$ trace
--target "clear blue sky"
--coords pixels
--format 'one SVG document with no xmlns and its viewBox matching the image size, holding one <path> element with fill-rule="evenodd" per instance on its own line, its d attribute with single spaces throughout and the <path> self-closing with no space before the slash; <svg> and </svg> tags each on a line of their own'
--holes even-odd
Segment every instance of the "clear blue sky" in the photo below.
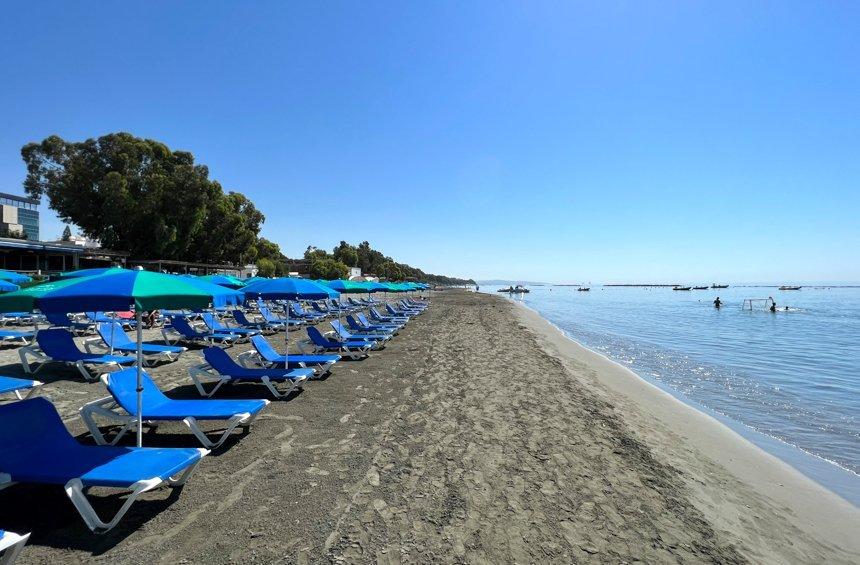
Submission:
<svg viewBox="0 0 860 565">
<path fill-rule="evenodd" d="M 853 2 L 589 2 L 277 2 L 21 2 L 5 5 L 0 32 L 0 191 L 20 192 L 25 171 L 18 152 L 23 144 L 55 133 L 73 141 L 121 130 L 163 141 L 173 148 L 190 150 L 226 188 L 244 192 L 267 216 L 263 233 L 295 257 L 309 244 L 331 249 L 339 240 L 368 241 L 389 255 L 432 272 L 462 276 L 558 281 L 860 281 L 860 4 Z M 62 227 L 43 205 L 43 237 L 58 236 Z"/>
</svg>

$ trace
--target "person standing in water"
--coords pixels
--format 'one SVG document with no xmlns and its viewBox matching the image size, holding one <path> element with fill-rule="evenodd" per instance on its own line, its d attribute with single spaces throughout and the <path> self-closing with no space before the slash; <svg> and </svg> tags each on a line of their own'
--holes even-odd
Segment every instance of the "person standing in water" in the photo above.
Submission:
<svg viewBox="0 0 860 565">
<path fill-rule="evenodd" d="M 721 301 L 719 295 L 713 302 L 714 306 L 716 309 L 720 309 L 721 305 Z"/>
<path fill-rule="evenodd" d="M 777 310 L 777 306 L 775 302 L 772 297 L 769 297 L 770 301 L 771 301 L 771 305 L 769 309 L 772 313 L 775 313 Z"/>
</svg>

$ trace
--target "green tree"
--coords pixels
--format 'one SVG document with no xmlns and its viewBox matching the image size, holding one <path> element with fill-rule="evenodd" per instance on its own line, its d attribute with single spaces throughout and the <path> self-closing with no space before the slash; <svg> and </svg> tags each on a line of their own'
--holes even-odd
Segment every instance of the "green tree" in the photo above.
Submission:
<svg viewBox="0 0 860 565">
<path fill-rule="evenodd" d="M 350 267 L 354 267 L 358 266 L 359 260 L 358 249 L 344 241 L 341 241 L 338 246 L 333 249 L 333 257 L 339 261 Z"/>
<path fill-rule="evenodd" d="M 330 257 L 320 257 L 318 256 L 311 259 L 309 270 L 311 278 L 316 279 L 325 279 L 329 280 L 346 278 L 350 269 L 345 264 Z"/>
<path fill-rule="evenodd" d="M 265 277 L 271 277 L 275 275 L 275 264 L 271 260 L 266 258 L 263 258 L 256 261 L 258 272 L 258 276 Z"/>
<path fill-rule="evenodd" d="M 71 231 L 70 226 L 66 225 L 62 233 L 61 240 L 62 241 L 67 242 L 71 240 L 72 235 Z"/>
<path fill-rule="evenodd" d="M 0 237 L 15 239 L 26 240 L 28 239 L 26 233 L 21 230 L 12 230 L 5 226 L 0 226 Z"/>
<path fill-rule="evenodd" d="M 195 163 L 191 153 L 171 150 L 164 144 L 154 140 L 138 138 L 128 133 L 115 133 L 79 142 L 68 142 L 57 136 L 51 136 L 38 143 L 26 144 L 21 152 L 28 171 L 23 185 L 28 195 L 35 198 L 47 196 L 50 208 L 56 212 L 62 221 L 76 224 L 86 236 L 100 241 L 107 248 L 129 251 L 133 257 L 236 262 L 243 259 L 255 242 L 262 216 L 245 197 L 235 192 L 225 196 L 219 183 L 209 179 L 207 167 Z M 239 230 L 234 239 L 231 229 Z"/>
</svg>

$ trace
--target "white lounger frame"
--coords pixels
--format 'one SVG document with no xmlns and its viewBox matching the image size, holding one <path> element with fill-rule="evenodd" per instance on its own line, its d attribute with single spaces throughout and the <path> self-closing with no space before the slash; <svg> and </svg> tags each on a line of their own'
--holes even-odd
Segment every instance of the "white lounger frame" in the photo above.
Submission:
<svg viewBox="0 0 860 565">
<path fill-rule="evenodd" d="M 127 412 L 110 396 L 85 404 L 79 411 L 80 416 L 97 444 L 102 445 L 116 445 L 121 438 L 128 432 L 136 428 L 137 418 Z M 203 446 L 209 449 L 220 447 L 236 427 L 241 426 L 248 429 L 260 412 L 254 415 L 245 412 L 235 414 L 226 420 L 227 426 L 225 430 L 217 440 L 213 442 L 200 428 L 196 419 L 190 415 L 182 420 Z M 93 417 L 98 416 L 123 425 L 120 430 L 111 441 L 107 440 Z M 100 380 L 107 386 L 107 377 L 103 375 Z M 148 420 L 144 417 L 144 421 L 152 425 L 155 420 Z M 267 405 L 270 400 L 263 400 Z"/>
<path fill-rule="evenodd" d="M 68 365 L 72 365 L 76 367 L 85 380 L 92 382 L 97 380 L 98 376 L 91 373 L 86 366 L 87 364 L 96 365 L 100 368 L 109 367 L 120 369 L 121 365 L 116 362 L 93 363 L 82 360 L 75 362 L 56 361 L 45 354 L 37 344 L 34 344 L 19 348 L 18 353 L 25 373 L 30 374 L 35 374 L 45 365 L 52 362 L 62 363 Z M 34 370 L 31 366 L 31 363 L 39 363 Z M 32 362 L 27 359 L 28 356 L 33 357 Z"/>
<path fill-rule="evenodd" d="M 189 350 L 185 347 L 178 346 L 183 350 L 177 353 L 169 352 L 143 353 L 143 362 L 144 366 L 152 366 L 162 361 L 171 362 L 178 360 L 183 352 Z M 83 344 L 85 349 L 89 353 L 110 354 L 111 348 L 99 337 L 95 337 L 84 340 Z"/>
<path fill-rule="evenodd" d="M 226 383 L 239 381 L 240 382 L 259 382 L 265 385 L 276 399 L 281 399 L 287 397 L 295 390 L 300 390 L 303 383 L 307 380 L 306 376 L 298 377 L 284 380 L 292 385 L 285 392 L 281 392 L 276 388 L 275 382 L 268 377 L 262 377 L 259 381 L 253 380 L 234 379 L 226 375 L 222 375 L 212 368 L 209 364 L 205 362 L 199 365 L 190 367 L 188 371 L 191 378 L 200 395 L 206 397 L 211 397 Z M 208 392 L 204 389 L 204 384 L 200 377 L 215 379 L 217 381 L 212 389 Z"/>
<path fill-rule="evenodd" d="M 17 343 L 20 339 L 21 345 L 25 346 L 30 344 L 35 338 L 35 334 L 28 337 L 24 335 L 16 336 L 0 336 L 0 343 Z"/>
<path fill-rule="evenodd" d="M 18 400 L 24 400 L 31 397 L 44 383 L 40 381 L 36 380 L 32 380 L 30 387 L 23 387 L 10 392 L 14 394 Z M 26 393 L 22 395 L 22 390 L 26 390 Z"/>
<path fill-rule="evenodd" d="M 2 538 L 0 538 L 0 565 L 12 565 L 20 555 L 29 538 L 30 533 L 21 535 L 13 532 L 6 531 Z"/>
<path fill-rule="evenodd" d="M 266 361 L 256 350 L 249 350 L 237 356 L 237 362 L 244 367 L 249 368 L 270 368 L 275 365 Z M 314 370 L 314 380 L 329 372 L 335 362 L 318 363 L 311 367 L 308 367 L 308 362 L 298 362 L 300 368 L 310 368 Z"/>
<path fill-rule="evenodd" d="M 99 517 L 86 497 L 85 493 L 86 488 L 78 477 L 68 481 L 64 487 L 65 492 L 76 508 L 89 529 L 97 534 L 102 534 L 114 528 L 141 494 L 155 489 L 163 485 L 173 487 L 183 486 L 202 459 L 211 452 L 207 449 L 197 448 L 201 455 L 200 459 L 190 465 L 176 478 L 170 477 L 164 480 L 158 477 L 138 481 L 124 490 L 130 491 L 128 496 L 119 510 L 110 521 L 106 522 Z M 0 473 L 0 490 L 14 484 L 9 475 Z"/>
</svg>

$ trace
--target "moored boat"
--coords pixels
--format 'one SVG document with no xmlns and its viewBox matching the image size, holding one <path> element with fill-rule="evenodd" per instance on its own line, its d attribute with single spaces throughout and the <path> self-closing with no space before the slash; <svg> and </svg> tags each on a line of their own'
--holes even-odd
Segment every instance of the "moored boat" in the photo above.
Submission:
<svg viewBox="0 0 860 565">
<path fill-rule="evenodd" d="M 783 285 L 785 286 L 780 286 L 778 290 L 785 291 L 790 290 L 794 291 L 795 290 L 799 290 L 803 287 L 799 286 L 789 286 Z"/>
<path fill-rule="evenodd" d="M 676 286 L 671 289 L 674 291 L 690 291 L 691 289 L 691 287 L 687 286 Z"/>
<path fill-rule="evenodd" d="M 717 284 L 715 283 L 711 285 L 712 290 L 713 289 L 724 289 L 729 287 L 729 285 L 727 284 Z"/>
<path fill-rule="evenodd" d="M 706 290 L 710 287 L 706 286 L 696 286 L 692 287 L 692 290 Z"/>
<path fill-rule="evenodd" d="M 518 293 L 529 293 L 530 290 L 520 285 L 515 286 L 506 288 L 499 289 L 497 292 Z"/>
</svg>

